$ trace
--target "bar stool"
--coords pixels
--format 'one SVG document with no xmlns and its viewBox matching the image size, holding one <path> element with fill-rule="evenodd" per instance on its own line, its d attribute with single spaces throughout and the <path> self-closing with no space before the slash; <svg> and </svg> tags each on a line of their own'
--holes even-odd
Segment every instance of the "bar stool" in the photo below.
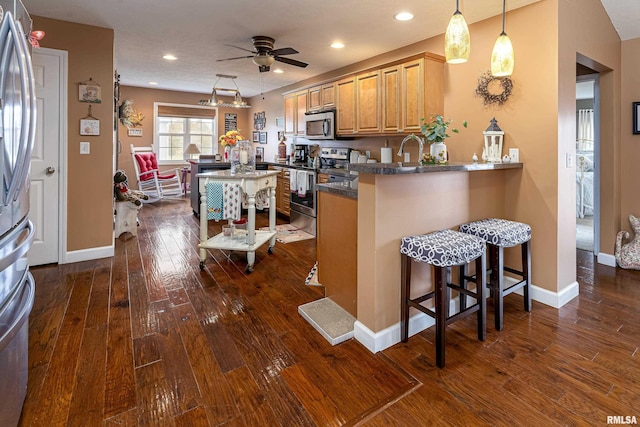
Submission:
<svg viewBox="0 0 640 427">
<path fill-rule="evenodd" d="M 494 300 L 495 328 L 499 331 L 503 329 L 503 297 L 519 289 L 523 289 L 524 297 L 524 308 L 527 313 L 531 311 L 530 279 L 531 261 L 530 247 L 531 233 L 531 228 L 528 224 L 502 219 L 491 218 L 460 225 L 460 232 L 480 237 L 486 241 L 489 253 L 490 282 L 489 280 L 490 293 Z M 504 266 L 504 248 L 517 246 L 521 245 L 522 271 Z M 504 271 L 519 275 L 522 280 L 504 289 Z"/>
<path fill-rule="evenodd" d="M 403 237 L 401 243 L 401 342 L 407 342 L 409 325 L 409 308 L 413 307 L 435 319 L 436 331 L 436 363 L 439 368 L 443 368 L 445 364 L 445 329 L 447 325 L 473 312 L 477 312 L 478 339 L 484 341 L 486 337 L 486 300 L 485 296 L 486 280 L 486 275 L 480 275 L 480 283 L 476 283 L 476 292 L 471 292 L 464 287 L 449 283 L 450 267 L 466 265 L 475 259 L 476 271 L 486 271 L 486 243 L 483 239 L 467 234 L 448 229 L 422 235 Z M 424 295 L 411 299 L 411 260 L 429 264 L 433 266 L 434 281 L 434 290 Z M 450 288 L 456 290 L 462 295 L 474 297 L 477 303 L 453 315 L 449 315 Z M 433 310 L 420 305 L 424 302 L 433 298 L 435 300 Z"/>
</svg>

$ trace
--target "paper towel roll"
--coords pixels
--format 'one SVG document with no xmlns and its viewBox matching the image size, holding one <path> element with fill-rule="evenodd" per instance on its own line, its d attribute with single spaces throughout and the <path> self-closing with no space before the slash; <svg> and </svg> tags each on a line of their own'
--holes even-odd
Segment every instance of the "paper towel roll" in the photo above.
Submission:
<svg viewBox="0 0 640 427">
<path fill-rule="evenodd" d="M 392 161 L 392 148 L 390 147 L 382 147 L 381 150 L 381 163 L 391 163 Z"/>
</svg>

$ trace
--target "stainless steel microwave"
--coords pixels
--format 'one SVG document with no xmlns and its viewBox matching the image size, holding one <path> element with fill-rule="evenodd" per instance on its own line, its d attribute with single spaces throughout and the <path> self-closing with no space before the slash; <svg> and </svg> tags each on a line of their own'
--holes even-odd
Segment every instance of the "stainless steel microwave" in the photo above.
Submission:
<svg viewBox="0 0 640 427">
<path fill-rule="evenodd" d="M 326 112 L 306 113 L 305 120 L 305 138 L 311 140 L 331 140 L 335 139 L 335 130 L 336 126 L 335 117 L 335 111 L 324 111 Z"/>
</svg>

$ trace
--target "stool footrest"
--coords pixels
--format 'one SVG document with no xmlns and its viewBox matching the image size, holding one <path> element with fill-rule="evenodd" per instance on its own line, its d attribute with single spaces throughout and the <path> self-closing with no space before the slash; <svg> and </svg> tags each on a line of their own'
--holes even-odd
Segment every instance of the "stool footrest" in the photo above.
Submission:
<svg viewBox="0 0 640 427">
<path fill-rule="evenodd" d="M 435 319 L 436 315 L 434 311 L 415 302 L 415 300 L 410 300 L 406 303 L 411 307 L 417 309 L 425 314 L 426 314 Z"/>
<path fill-rule="evenodd" d="M 503 293 L 502 291 L 503 296 L 505 296 L 513 292 L 526 286 L 527 282 L 526 280 L 522 280 L 512 285 L 507 288 L 503 289 Z"/>
<path fill-rule="evenodd" d="M 514 269 L 506 266 L 504 266 L 503 269 L 505 271 L 522 276 L 524 275 L 523 271 Z"/>
<path fill-rule="evenodd" d="M 480 307 L 480 305 L 479 304 L 475 304 L 455 314 L 451 315 L 447 318 L 447 325 L 454 322 L 459 319 L 465 317 L 478 311 Z"/>
</svg>

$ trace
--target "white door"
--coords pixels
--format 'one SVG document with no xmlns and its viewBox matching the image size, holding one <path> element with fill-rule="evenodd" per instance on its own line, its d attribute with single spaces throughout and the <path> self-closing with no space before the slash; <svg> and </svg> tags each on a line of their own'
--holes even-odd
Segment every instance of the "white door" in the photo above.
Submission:
<svg viewBox="0 0 640 427">
<path fill-rule="evenodd" d="M 62 81 L 65 52 L 42 48 L 33 50 L 33 64 L 37 101 L 37 110 L 36 133 L 31 162 L 30 207 L 30 218 L 35 226 L 35 235 L 33 244 L 28 255 L 30 266 L 59 262 L 59 231 L 60 198 L 60 173 L 59 156 L 61 144 L 61 122 L 63 115 L 61 105 L 63 85 Z"/>
</svg>

